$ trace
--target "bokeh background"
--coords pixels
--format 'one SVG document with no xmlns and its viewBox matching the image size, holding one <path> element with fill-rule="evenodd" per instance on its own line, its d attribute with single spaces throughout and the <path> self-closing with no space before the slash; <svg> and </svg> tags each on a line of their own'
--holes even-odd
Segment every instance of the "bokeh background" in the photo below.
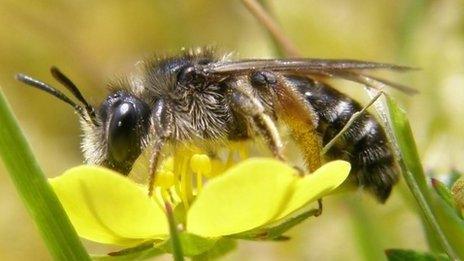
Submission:
<svg viewBox="0 0 464 261">
<path fill-rule="evenodd" d="M 177 52 L 180 48 L 204 45 L 214 45 L 225 51 L 235 51 L 235 57 L 272 57 L 276 54 L 266 32 L 239 1 L 173 0 L 94 1 L 86 0 L 65 1 L 53 0 L 1 0 L 0 8 L 0 85 L 12 107 L 45 173 L 51 177 L 58 175 L 68 168 L 83 162 L 79 148 L 80 131 L 77 119 L 70 107 L 46 94 L 25 87 L 14 80 L 13 75 L 18 72 L 25 72 L 45 81 L 53 82 L 47 68 L 56 64 L 73 79 L 92 103 L 97 104 L 105 95 L 105 82 L 114 76 L 128 72 L 137 60 L 155 53 Z M 462 124 L 464 113 L 464 2 L 460 0 L 332 0 L 328 1 L 306 0 L 272 0 L 267 3 L 283 29 L 305 56 L 325 58 L 351 58 L 404 64 L 423 68 L 407 75 L 383 75 L 419 89 L 421 94 L 412 97 L 396 92 L 391 92 L 407 110 L 425 167 L 443 175 L 453 168 L 464 170 L 464 128 Z M 362 193 L 341 194 L 326 200 L 324 214 L 318 218 L 309 220 L 290 232 L 291 241 L 277 243 L 241 242 L 237 250 L 223 259 L 230 260 L 357 260 L 381 259 L 386 248 L 410 248 L 426 250 L 427 244 L 420 221 L 406 186 L 401 182 L 386 205 L 380 205 Z M 0 162 L 0 260 L 50 260 L 49 255 L 15 190 L 4 168 Z M 344 82 L 337 82 L 338 88 L 362 101 L 367 101 L 360 87 Z M 93 252 L 105 252 L 106 248 L 89 245 Z"/>
</svg>

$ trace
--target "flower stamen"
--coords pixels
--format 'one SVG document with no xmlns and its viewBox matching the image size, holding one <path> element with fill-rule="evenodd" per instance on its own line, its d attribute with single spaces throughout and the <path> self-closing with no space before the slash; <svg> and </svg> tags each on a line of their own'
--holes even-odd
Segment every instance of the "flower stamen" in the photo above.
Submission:
<svg viewBox="0 0 464 261">
<path fill-rule="evenodd" d="M 233 143 L 230 147 L 225 157 L 212 157 L 203 153 L 198 147 L 182 145 L 176 148 L 174 156 L 168 158 L 161 163 L 156 175 L 155 184 L 155 197 L 158 204 L 162 206 L 164 202 L 168 202 L 173 205 L 182 204 L 187 211 L 193 202 L 195 197 L 202 191 L 204 182 L 222 173 L 241 159 L 245 159 L 249 156 L 248 149 L 246 145 L 242 143 Z"/>
<path fill-rule="evenodd" d="M 197 174 L 196 175 L 197 194 L 202 190 L 203 182 L 203 181 L 202 177 L 207 175 L 211 173 L 212 166 L 211 165 L 211 161 L 209 157 L 205 154 L 196 154 L 191 157 L 190 164 L 192 171 Z"/>
</svg>

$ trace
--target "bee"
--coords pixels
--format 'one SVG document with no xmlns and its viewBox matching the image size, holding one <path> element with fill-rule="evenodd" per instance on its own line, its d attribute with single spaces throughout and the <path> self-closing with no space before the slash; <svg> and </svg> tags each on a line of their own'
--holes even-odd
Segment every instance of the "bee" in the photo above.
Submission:
<svg viewBox="0 0 464 261">
<path fill-rule="evenodd" d="M 325 160 L 342 159 L 352 162 L 350 180 L 370 192 L 381 202 L 385 202 L 399 177 L 399 172 L 392 147 L 382 126 L 373 115 L 367 112 L 353 122 L 322 158 L 321 149 L 342 130 L 354 114 L 362 109 L 361 105 L 346 95 L 336 90 L 320 79 L 325 77 L 346 79 L 372 87 L 379 83 L 398 88 L 406 92 L 414 92 L 410 88 L 368 75 L 369 71 L 381 69 L 404 72 L 408 67 L 389 64 L 351 60 L 308 59 L 304 58 L 284 59 L 252 59 L 232 61 L 209 48 L 198 48 L 181 52 L 178 56 L 150 59 L 141 62 L 143 68 L 137 77 L 127 77 L 110 84 L 110 93 L 97 107 L 90 105 L 73 82 L 55 67 L 50 68 L 52 76 L 70 91 L 79 104 L 52 86 L 23 74 L 15 76 L 19 81 L 48 93 L 72 106 L 79 116 L 83 131 L 82 150 L 86 163 L 102 165 L 128 175 L 135 161 L 145 149 L 151 148 L 149 183 L 149 194 L 153 193 L 153 182 L 163 146 L 188 143 L 203 144 L 225 144 L 232 141 L 242 141 L 262 137 L 276 159 L 285 160 L 283 153 L 284 146 L 278 126 L 283 125 L 289 130 L 290 136 L 299 147 L 309 171 L 315 171 Z"/>
</svg>

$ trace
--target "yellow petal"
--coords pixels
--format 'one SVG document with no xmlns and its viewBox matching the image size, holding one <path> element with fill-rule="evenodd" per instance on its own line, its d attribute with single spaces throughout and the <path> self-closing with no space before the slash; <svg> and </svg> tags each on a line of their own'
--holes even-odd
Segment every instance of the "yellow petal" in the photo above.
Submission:
<svg viewBox="0 0 464 261">
<path fill-rule="evenodd" d="M 150 238 L 160 238 L 168 234 L 168 226 L 164 212 L 153 200 L 149 199 L 145 191 L 127 178 L 111 170 L 100 167 L 83 165 L 68 170 L 60 176 L 49 180 L 78 234 L 82 237 L 96 242 L 123 245 L 133 245 Z"/>
<path fill-rule="evenodd" d="M 187 231 L 204 237 L 215 237 L 243 232 L 262 225 L 276 217 L 282 210 L 292 191 L 292 184 L 295 180 L 296 171 L 291 167 L 277 160 L 266 158 L 255 158 L 246 160 L 234 166 L 218 177 L 209 181 L 198 196 L 188 212 L 187 217 Z"/>
<path fill-rule="evenodd" d="M 277 219 L 281 218 L 320 198 L 329 193 L 342 184 L 348 176 L 351 168 L 349 162 L 338 160 L 327 163 L 313 173 L 301 178 L 296 182 L 292 196 L 286 205 L 285 209 L 280 213 Z"/>
</svg>

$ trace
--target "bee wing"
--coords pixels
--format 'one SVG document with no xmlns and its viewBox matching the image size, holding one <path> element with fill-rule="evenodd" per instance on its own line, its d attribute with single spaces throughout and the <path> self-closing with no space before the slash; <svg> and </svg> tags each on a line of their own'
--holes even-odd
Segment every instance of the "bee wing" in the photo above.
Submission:
<svg viewBox="0 0 464 261">
<path fill-rule="evenodd" d="M 415 69 L 410 67 L 384 63 L 371 62 L 354 60 L 324 59 L 293 58 L 291 59 L 249 59 L 237 61 L 229 61 L 213 63 L 209 69 L 210 71 L 216 73 L 229 73 L 234 72 L 247 71 L 251 69 L 258 70 L 287 71 L 310 72 L 314 72 L 332 70 L 370 70 L 383 69 L 397 71 L 407 71 Z"/>
<path fill-rule="evenodd" d="M 365 74 L 359 72 L 349 71 L 342 71 L 340 72 L 334 72 L 331 77 L 335 77 L 355 82 L 374 88 L 379 89 L 383 89 L 383 86 L 387 86 L 396 89 L 410 95 L 418 94 L 417 90 L 408 86 L 404 85 L 384 79 Z"/>
<path fill-rule="evenodd" d="M 385 63 L 370 62 L 354 60 L 321 59 L 295 58 L 293 59 L 251 59 L 236 61 L 227 61 L 210 64 L 205 68 L 206 72 L 212 74 L 243 74 L 253 70 L 266 70 L 278 72 L 285 72 L 309 75 L 317 75 L 344 79 L 360 83 L 374 88 L 378 88 L 382 85 L 386 85 L 412 95 L 418 92 L 415 89 L 399 84 L 365 74 L 364 71 L 381 70 L 387 70 L 401 72 L 415 70 L 415 68 Z"/>
</svg>

